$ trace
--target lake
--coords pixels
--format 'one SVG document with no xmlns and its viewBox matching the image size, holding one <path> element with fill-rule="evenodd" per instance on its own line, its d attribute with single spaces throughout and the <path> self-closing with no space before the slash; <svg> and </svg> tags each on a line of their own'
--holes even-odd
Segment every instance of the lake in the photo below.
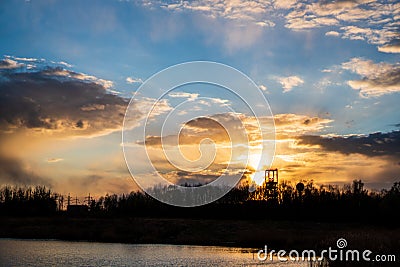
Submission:
<svg viewBox="0 0 400 267">
<path fill-rule="evenodd" d="M 84 242 L 76 242 L 53 240 L 31 240 L 9 239 L 0 239 L 0 265 L 3 266 L 225 266 L 254 266 L 259 265 L 278 266 L 309 266 L 304 262 L 300 263 L 286 262 L 258 262 L 256 253 L 253 254 L 250 249 L 226 247 L 204 246 L 174 245 L 146 244 L 130 244 L 108 243 Z"/>
</svg>

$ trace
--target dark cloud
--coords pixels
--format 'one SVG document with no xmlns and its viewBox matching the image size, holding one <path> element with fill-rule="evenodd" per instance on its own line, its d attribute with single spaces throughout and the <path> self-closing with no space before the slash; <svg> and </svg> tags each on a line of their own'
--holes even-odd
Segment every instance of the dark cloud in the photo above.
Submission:
<svg viewBox="0 0 400 267">
<path fill-rule="evenodd" d="M 236 179 L 235 175 L 243 173 L 242 175 L 242 179 L 245 179 L 246 175 L 250 175 L 253 171 L 240 169 L 236 169 L 231 173 L 229 174 L 216 171 L 212 172 L 206 171 L 208 172 L 196 172 L 176 171 L 172 171 L 164 173 L 163 172 L 163 176 L 169 181 L 177 185 L 185 185 L 194 186 L 208 184 L 218 179 L 221 175 L 229 179 Z"/>
<path fill-rule="evenodd" d="M 50 186 L 53 184 L 47 179 L 39 176 L 32 171 L 29 170 L 20 160 L 13 158 L 2 156 L 0 153 L 0 184 L 26 185 L 40 185 Z"/>
<path fill-rule="evenodd" d="M 396 123 L 398 124 L 391 125 L 398 128 L 400 128 L 400 123 Z"/>
<path fill-rule="evenodd" d="M 303 145 L 320 145 L 325 151 L 334 151 L 347 154 L 357 153 L 372 157 L 377 156 L 388 156 L 400 158 L 400 131 L 394 131 L 389 133 L 374 133 L 367 136 L 334 137 L 326 137 L 307 135 L 298 137 L 298 144 Z"/>
<path fill-rule="evenodd" d="M 105 86 L 106 81 L 89 76 L 57 68 L 48 68 L 42 71 L 30 72 L 1 72 L 0 88 L 0 132 L 11 132 L 22 129 L 39 129 L 50 130 L 53 134 L 58 133 L 62 135 L 90 135 L 120 129 L 127 104 L 127 100 L 118 96 L 108 93 Z"/>
<path fill-rule="evenodd" d="M 88 75 L 66 70 L 62 68 L 45 67 L 41 69 L 27 70 L 27 68 L 19 68 L 18 62 L 7 58 L 0 62 L 0 173 L 0 184 L 20 184 L 24 185 L 31 184 L 51 185 L 50 180 L 32 171 L 29 165 L 23 160 L 11 157 L 15 152 L 6 149 L 11 138 L 23 138 L 40 135 L 46 138 L 52 137 L 93 136 L 105 134 L 121 129 L 128 100 L 107 92 L 111 82 Z M 91 177 L 87 180 L 102 182 L 101 178 Z"/>
</svg>

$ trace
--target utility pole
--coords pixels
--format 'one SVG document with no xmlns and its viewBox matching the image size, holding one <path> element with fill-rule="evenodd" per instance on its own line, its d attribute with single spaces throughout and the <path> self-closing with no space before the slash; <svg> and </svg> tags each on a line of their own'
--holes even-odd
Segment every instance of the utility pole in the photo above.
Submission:
<svg viewBox="0 0 400 267">
<path fill-rule="evenodd" d="M 85 201 L 87 201 L 87 205 L 90 206 L 91 199 L 90 192 L 86 198 L 85 196 Z"/>
<path fill-rule="evenodd" d="M 65 196 L 61 195 L 59 197 L 59 209 L 60 211 L 63 210 L 64 197 Z"/>
</svg>

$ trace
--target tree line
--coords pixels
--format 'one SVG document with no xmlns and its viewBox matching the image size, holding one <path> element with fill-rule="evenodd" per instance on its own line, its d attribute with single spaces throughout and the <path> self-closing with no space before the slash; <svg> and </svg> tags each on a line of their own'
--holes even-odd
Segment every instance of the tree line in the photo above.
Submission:
<svg viewBox="0 0 400 267">
<path fill-rule="evenodd" d="M 78 216 L 109 217 L 133 217 L 137 216 L 160 217 L 216 218 L 261 219 L 294 219 L 316 221 L 366 221 L 376 223 L 399 224 L 400 196 L 400 182 L 395 182 L 389 190 L 373 191 L 365 190 L 362 180 L 354 180 L 352 184 L 345 185 L 341 187 L 333 185 L 326 185 L 316 186 L 311 180 L 296 184 L 285 181 L 271 189 L 266 186 L 260 186 L 254 192 L 249 192 L 249 184 L 244 183 L 234 188 L 223 197 L 212 203 L 202 206 L 191 208 L 174 207 L 160 202 L 143 192 L 134 192 L 120 195 L 108 194 L 97 199 L 89 199 L 86 205 L 87 209 Z M 29 187 L 19 187 L 3 186 L 0 190 L 0 215 L 31 216 L 44 216 L 71 215 L 60 204 L 61 195 L 43 186 Z"/>
</svg>

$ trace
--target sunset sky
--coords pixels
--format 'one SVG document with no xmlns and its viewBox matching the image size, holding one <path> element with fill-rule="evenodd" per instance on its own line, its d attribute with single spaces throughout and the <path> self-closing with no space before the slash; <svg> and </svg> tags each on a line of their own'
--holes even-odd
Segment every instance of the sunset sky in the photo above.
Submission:
<svg viewBox="0 0 400 267">
<path fill-rule="evenodd" d="M 313 179 L 317 183 L 343 184 L 361 178 L 369 189 L 387 188 L 400 179 L 400 5 L 399 1 L 351 0 L 326 1 L 282 0 L 236 1 L 232 0 L 164 1 L 0 1 L 0 184 L 41 184 L 50 186 L 57 192 L 82 196 L 87 194 L 126 193 L 137 189 L 125 164 L 121 136 L 123 118 L 130 98 L 148 78 L 167 67 L 189 61 L 214 61 L 234 67 L 254 81 L 272 109 L 265 107 L 267 115 L 259 119 L 271 122 L 273 116 L 275 124 L 276 150 L 272 166 L 280 169 L 280 179 L 297 181 Z M 255 118 L 242 109 L 243 103 L 233 94 L 211 85 L 195 84 L 173 90 L 160 101 L 149 122 L 160 125 L 173 110 L 175 118 L 208 114 L 210 119 L 188 120 L 179 137 L 183 154 L 195 161 L 199 156 L 198 144 L 205 138 L 213 139 L 218 150 L 213 164 L 198 172 L 178 170 L 165 160 L 159 135 L 151 132 L 144 140 L 131 140 L 131 147 L 140 147 L 146 142 L 149 155 L 158 170 L 173 183 L 210 182 L 224 171 L 228 161 L 234 161 L 238 168 L 242 165 L 240 153 L 230 158 L 232 148 L 226 131 L 212 120 L 218 120 L 247 133 L 250 143 L 249 166 L 242 166 L 250 172 L 258 171 L 253 163 L 260 144 L 266 141 L 254 130 Z M 133 130 L 144 122 L 145 115 L 140 112 L 153 104 L 152 94 L 147 94 L 135 103 L 130 117 Z M 144 176 L 154 174 L 144 167 L 136 172 Z M 139 167 L 144 155 L 138 153 L 136 162 Z M 170 142 L 176 134 L 166 132 Z"/>
</svg>

